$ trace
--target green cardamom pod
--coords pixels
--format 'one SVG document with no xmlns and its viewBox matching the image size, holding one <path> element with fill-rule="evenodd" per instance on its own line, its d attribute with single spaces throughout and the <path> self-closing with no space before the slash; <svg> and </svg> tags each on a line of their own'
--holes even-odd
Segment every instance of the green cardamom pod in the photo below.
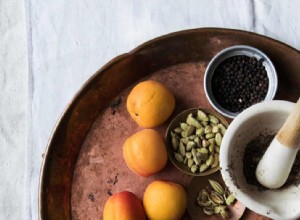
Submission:
<svg viewBox="0 0 300 220">
<path fill-rule="evenodd" d="M 195 127 L 191 125 L 190 125 L 187 130 L 187 137 L 193 134 L 195 130 Z"/>
<path fill-rule="evenodd" d="M 192 165 L 191 167 L 191 171 L 192 173 L 196 173 L 198 170 L 198 166 L 196 165 Z"/>
<path fill-rule="evenodd" d="M 212 133 L 218 133 L 219 131 L 219 127 L 215 125 L 215 126 L 212 127 Z"/>
<path fill-rule="evenodd" d="M 172 131 L 171 130 L 171 134 L 170 132 L 172 138 L 175 137 L 177 138 L 177 134 Z"/>
<path fill-rule="evenodd" d="M 220 146 L 215 146 L 215 152 L 220 153 Z"/>
<path fill-rule="evenodd" d="M 206 140 L 207 139 L 210 139 L 216 136 L 215 135 L 214 133 L 209 133 L 205 135 Z"/>
<path fill-rule="evenodd" d="M 205 148 L 209 146 L 209 142 L 207 140 L 203 140 L 202 142 L 202 146 Z"/>
<path fill-rule="evenodd" d="M 204 129 L 202 126 L 201 128 L 197 128 L 196 133 L 196 135 L 201 136 L 205 135 L 204 134 Z"/>
<path fill-rule="evenodd" d="M 182 128 L 178 127 L 173 130 L 176 134 L 180 134 L 183 130 Z"/>
<path fill-rule="evenodd" d="M 226 204 L 229 206 L 230 205 L 236 200 L 234 195 L 232 194 L 230 194 L 226 199 Z"/>
<path fill-rule="evenodd" d="M 208 116 L 210 121 L 211 122 L 215 124 L 218 124 L 219 122 L 218 118 L 214 117 L 216 116 L 210 115 Z"/>
<path fill-rule="evenodd" d="M 222 135 L 224 135 L 227 129 L 226 128 L 223 124 L 219 123 L 221 124 L 218 124 L 218 126 Z"/>
<path fill-rule="evenodd" d="M 194 161 L 197 166 L 198 164 L 199 166 L 200 162 L 197 157 L 197 150 L 193 148 L 191 151 L 193 158 Z"/>
<path fill-rule="evenodd" d="M 181 142 L 179 144 L 179 152 L 183 158 L 185 156 L 185 152 L 186 153 L 184 144 Z"/>
<path fill-rule="evenodd" d="M 192 148 L 196 146 L 196 143 L 192 141 L 188 141 L 186 145 L 186 151 L 190 151 Z"/>
<path fill-rule="evenodd" d="M 210 144 L 209 147 L 209 152 L 211 153 L 215 152 L 214 151 L 215 146 L 212 144 Z"/>
<path fill-rule="evenodd" d="M 187 139 L 191 141 L 195 141 L 193 140 L 198 136 L 194 135 L 190 135 Z"/>
<path fill-rule="evenodd" d="M 204 189 L 203 189 L 198 193 L 197 200 L 199 200 L 205 202 L 209 200 L 209 196 L 208 192 Z"/>
<path fill-rule="evenodd" d="M 222 195 L 221 195 L 218 193 L 214 191 L 211 192 L 209 197 L 212 203 L 216 205 L 220 205 L 224 203 L 224 199 L 223 199 Z"/>
<path fill-rule="evenodd" d="M 204 206 L 203 211 L 206 215 L 213 215 L 214 213 L 214 211 L 206 207 L 205 208 Z"/>
<path fill-rule="evenodd" d="M 219 214 L 222 210 L 226 210 L 226 206 L 222 205 L 219 205 L 214 207 L 214 212 L 215 214 Z"/>
<path fill-rule="evenodd" d="M 175 158 L 178 162 L 183 163 L 184 161 L 183 157 L 178 153 L 175 152 L 174 155 Z"/>
<path fill-rule="evenodd" d="M 188 138 L 181 138 L 180 141 L 186 145 L 188 142 L 189 141 Z"/>
<path fill-rule="evenodd" d="M 209 182 L 214 191 L 222 195 L 224 194 L 224 188 L 220 185 L 221 184 L 216 181 L 209 179 Z"/>
<path fill-rule="evenodd" d="M 193 159 L 188 158 L 190 159 L 188 159 L 188 164 L 187 164 L 190 169 L 194 163 Z"/>
<path fill-rule="evenodd" d="M 200 173 L 206 171 L 207 170 L 209 166 L 208 165 L 204 163 L 204 164 L 201 165 L 199 169 Z"/>
<path fill-rule="evenodd" d="M 188 130 L 186 129 L 190 126 L 188 124 L 184 123 L 180 123 L 180 128 L 183 130 Z"/>
<path fill-rule="evenodd" d="M 187 118 L 186 121 L 186 123 L 193 126 L 197 128 L 201 128 L 202 126 L 200 122 L 196 119 L 193 117 L 192 113 L 190 113 Z"/>
<path fill-rule="evenodd" d="M 184 162 L 183 162 L 186 166 L 188 162 L 188 158 L 184 158 Z"/>
<path fill-rule="evenodd" d="M 202 154 L 208 154 L 208 150 L 205 148 L 201 148 L 199 149 L 198 147 L 199 151 L 198 152 Z"/>
<path fill-rule="evenodd" d="M 209 122 L 203 121 L 201 123 L 204 127 L 208 126 Z"/>
<path fill-rule="evenodd" d="M 181 133 L 181 135 L 183 138 L 187 138 L 187 130 L 183 130 Z"/>
<path fill-rule="evenodd" d="M 214 156 L 212 155 L 210 155 L 206 161 L 206 163 L 209 167 L 210 166 L 213 164 L 214 160 Z"/>
<path fill-rule="evenodd" d="M 208 115 L 207 117 L 206 113 L 202 112 L 204 111 L 198 110 L 197 113 L 197 119 L 205 122 L 208 122 L 209 120 Z"/>
<path fill-rule="evenodd" d="M 212 165 L 211 164 L 211 168 L 214 168 L 218 166 L 219 162 L 219 154 L 215 153 L 217 154 L 214 154 L 214 161 Z"/>
<path fill-rule="evenodd" d="M 207 125 L 204 130 L 204 133 L 207 134 L 212 132 L 212 127 L 209 125 Z"/>
<path fill-rule="evenodd" d="M 213 145 L 215 145 L 216 141 L 215 143 L 215 138 L 210 138 L 212 139 L 208 139 L 208 142 Z"/>
<path fill-rule="evenodd" d="M 192 156 L 191 152 L 187 152 L 185 156 L 187 157 L 185 158 L 191 159 L 192 157 Z"/>
<path fill-rule="evenodd" d="M 175 151 L 178 149 L 179 143 L 178 139 L 176 137 L 172 137 L 172 146 Z"/>
<path fill-rule="evenodd" d="M 201 147 L 201 141 L 199 137 L 197 137 L 194 139 L 194 143 L 195 143 L 197 147 Z"/>
<path fill-rule="evenodd" d="M 222 137 L 221 133 L 217 133 L 215 136 L 215 140 L 217 145 L 220 146 L 221 146 L 222 138 Z"/>
</svg>

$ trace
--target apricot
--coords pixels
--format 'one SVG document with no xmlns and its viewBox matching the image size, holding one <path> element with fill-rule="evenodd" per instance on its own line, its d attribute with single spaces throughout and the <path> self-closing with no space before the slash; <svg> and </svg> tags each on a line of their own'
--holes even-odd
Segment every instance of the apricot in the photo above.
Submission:
<svg viewBox="0 0 300 220">
<path fill-rule="evenodd" d="M 145 129 L 138 132 L 126 139 L 123 146 L 123 156 L 126 163 L 129 168 L 133 171 L 142 176 L 149 176 L 163 169 L 167 162 L 167 154 L 166 147 L 163 141 L 158 132 L 152 129 Z"/>
<path fill-rule="evenodd" d="M 172 93 L 162 84 L 158 82 L 151 80 L 147 80 L 149 81 L 144 81 L 136 85 L 132 90 L 128 96 L 127 101 L 127 109 L 134 121 L 140 126 L 146 128 L 152 128 L 156 126 L 160 125 L 166 121 L 172 113 L 175 107 L 175 99 Z"/>
<path fill-rule="evenodd" d="M 146 220 L 144 209 L 141 202 L 140 201 L 135 194 L 132 193 L 127 191 L 122 191 L 124 192 L 117 193 L 113 195 L 107 200 L 104 208 L 103 217 L 104 220 Z"/>
<path fill-rule="evenodd" d="M 143 201 L 144 208 L 147 216 L 150 220 L 179 220 L 183 215 L 186 209 L 187 203 L 187 196 L 185 191 L 182 186 L 176 183 L 167 181 L 154 181 L 148 185 L 144 194 Z"/>
</svg>

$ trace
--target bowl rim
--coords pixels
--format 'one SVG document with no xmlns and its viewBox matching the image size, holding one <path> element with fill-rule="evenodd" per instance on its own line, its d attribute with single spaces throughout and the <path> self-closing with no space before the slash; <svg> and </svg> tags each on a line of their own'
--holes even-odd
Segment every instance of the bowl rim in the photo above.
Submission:
<svg viewBox="0 0 300 220">
<path fill-rule="evenodd" d="M 278 214 L 277 212 L 269 211 L 273 209 L 270 207 L 268 207 L 254 200 L 251 196 L 246 194 L 240 187 L 236 185 L 232 179 L 232 175 L 230 172 L 230 166 L 228 157 L 229 153 L 230 145 L 232 139 L 235 135 L 235 131 L 245 122 L 254 117 L 258 114 L 265 113 L 272 111 L 280 111 L 291 112 L 295 104 L 295 103 L 287 101 L 277 100 L 272 100 L 259 103 L 252 106 L 245 110 L 241 113 L 232 121 L 227 130 L 223 138 L 220 150 L 220 160 L 221 174 L 224 181 L 226 185 L 239 201 L 240 201 L 244 204 L 250 209 L 259 214 L 275 219 L 297 218 L 300 217 L 300 212 L 290 215 L 288 215 L 292 213 L 282 213 L 283 215 Z"/>
<path fill-rule="evenodd" d="M 262 101 L 266 101 L 273 100 L 276 94 L 278 87 L 278 78 L 276 69 L 271 59 L 262 51 L 255 47 L 247 45 L 235 45 L 226 48 L 218 52 L 209 62 L 206 68 L 204 75 L 203 85 L 205 93 L 206 96 L 210 104 L 212 105 L 214 109 L 223 115 L 230 118 L 234 118 L 238 116 L 241 112 L 232 112 L 222 107 L 215 99 L 212 94 L 208 91 L 209 79 L 210 75 L 212 77 L 214 73 L 212 69 L 217 61 L 222 60 L 217 64 L 217 66 L 221 64 L 222 62 L 230 57 L 236 56 L 239 54 L 233 54 L 223 59 L 220 58 L 225 55 L 231 52 L 238 51 L 250 51 L 263 57 L 264 59 L 268 64 L 271 70 L 268 74 L 269 82 L 268 91 L 264 100 Z M 270 80 L 269 74 L 272 76 L 272 80 Z M 272 82 L 272 85 L 270 85 L 270 82 Z"/>
<path fill-rule="evenodd" d="M 218 166 L 201 173 L 192 173 L 190 170 L 181 168 L 181 164 L 174 158 L 172 154 L 174 151 L 169 143 L 170 133 L 171 133 L 171 129 L 175 124 L 179 118 L 199 110 L 201 110 L 208 114 L 210 114 L 218 118 L 221 122 L 223 124 L 228 128 L 229 124 L 227 120 L 219 113 L 213 110 L 205 108 L 199 107 L 194 107 L 192 108 L 186 109 L 177 114 L 172 120 L 169 124 L 165 133 L 165 135 L 164 139 L 167 151 L 168 157 L 171 162 L 177 169 L 186 174 L 193 176 L 206 176 L 214 173 L 220 170 L 220 159 Z M 220 152 L 219 154 L 219 159 L 220 157 Z"/>
</svg>

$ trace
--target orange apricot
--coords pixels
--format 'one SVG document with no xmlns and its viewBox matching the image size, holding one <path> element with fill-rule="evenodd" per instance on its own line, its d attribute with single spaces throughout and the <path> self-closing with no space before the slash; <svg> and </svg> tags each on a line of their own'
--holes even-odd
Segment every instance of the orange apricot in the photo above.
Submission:
<svg viewBox="0 0 300 220">
<path fill-rule="evenodd" d="M 126 163 L 129 168 L 133 171 L 142 176 L 149 176 L 163 169 L 167 162 L 167 153 L 165 144 L 158 132 L 152 129 L 145 129 L 138 132 L 129 137 L 125 142 L 123 146 L 123 156 Z"/>
<path fill-rule="evenodd" d="M 104 208 L 103 217 L 104 220 L 146 220 L 144 209 L 140 200 L 138 199 L 136 195 L 132 193 L 127 191 L 122 191 L 124 192 L 117 193 L 113 195 L 107 200 Z"/>
<path fill-rule="evenodd" d="M 168 181 L 160 181 L 156 180 L 149 184 L 144 194 L 143 201 L 144 208 L 147 216 L 150 220 L 167 220 L 171 219 L 173 220 L 177 220 L 181 219 L 186 209 L 187 205 L 187 196 L 185 191 L 182 186 L 176 183 Z"/>
<path fill-rule="evenodd" d="M 145 128 L 152 128 L 162 124 L 167 120 L 172 113 L 175 107 L 175 99 L 172 93 L 162 84 L 153 80 L 149 80 L 138 83 L 132 90 L 128 96 L 126 106 L 127 104 L 127 109 L 131 116 L 138 125 Z"/>
</svg>

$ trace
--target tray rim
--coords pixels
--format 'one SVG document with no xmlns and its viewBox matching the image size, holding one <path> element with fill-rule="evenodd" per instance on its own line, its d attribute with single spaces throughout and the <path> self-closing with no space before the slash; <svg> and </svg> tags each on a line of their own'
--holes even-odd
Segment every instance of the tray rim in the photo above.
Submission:
<svg viewBox="0 0 300 220">
<path fill-rule="evenodd" d="M 47 164 L 49 161 L 49 154 L 50 148 L 53 148 L 53 139 L 61 123 L 71 109 L 73 103 L 77 100 L 87 87 L 96 77 L 112 67 L 112 66 L 116 64 L 151 45 L 157 42 L 170 38 L 192 33 L 211 32 L 213 31 L 221 33 L 245 35 L 249 35 L 253 37 L 265 39 L 278 45 L 286 49 L 288 49 L 300 55 L 300 51 L 293 47 L 283 42 L 267 36 L 245 30 L 227 28 L 215 27 L 205 27 L 201 28 L 187 29 L 169 33 L 156 37 L 143 43 L 126 53 L 121 54 L 115 57 L 106 63 L 101 67 L 86 80 L 79 89 L 73 96 L 64 109 L 57 120 L 54 126 L 48 139 L 44 153 L 44 157 L 40 166 L 39 178 L 38 191 L 38 219 L 42 220 L 43 206 L 44 197 L 42 189 L 45 184 L 45 172 Z"/>
</svg>

